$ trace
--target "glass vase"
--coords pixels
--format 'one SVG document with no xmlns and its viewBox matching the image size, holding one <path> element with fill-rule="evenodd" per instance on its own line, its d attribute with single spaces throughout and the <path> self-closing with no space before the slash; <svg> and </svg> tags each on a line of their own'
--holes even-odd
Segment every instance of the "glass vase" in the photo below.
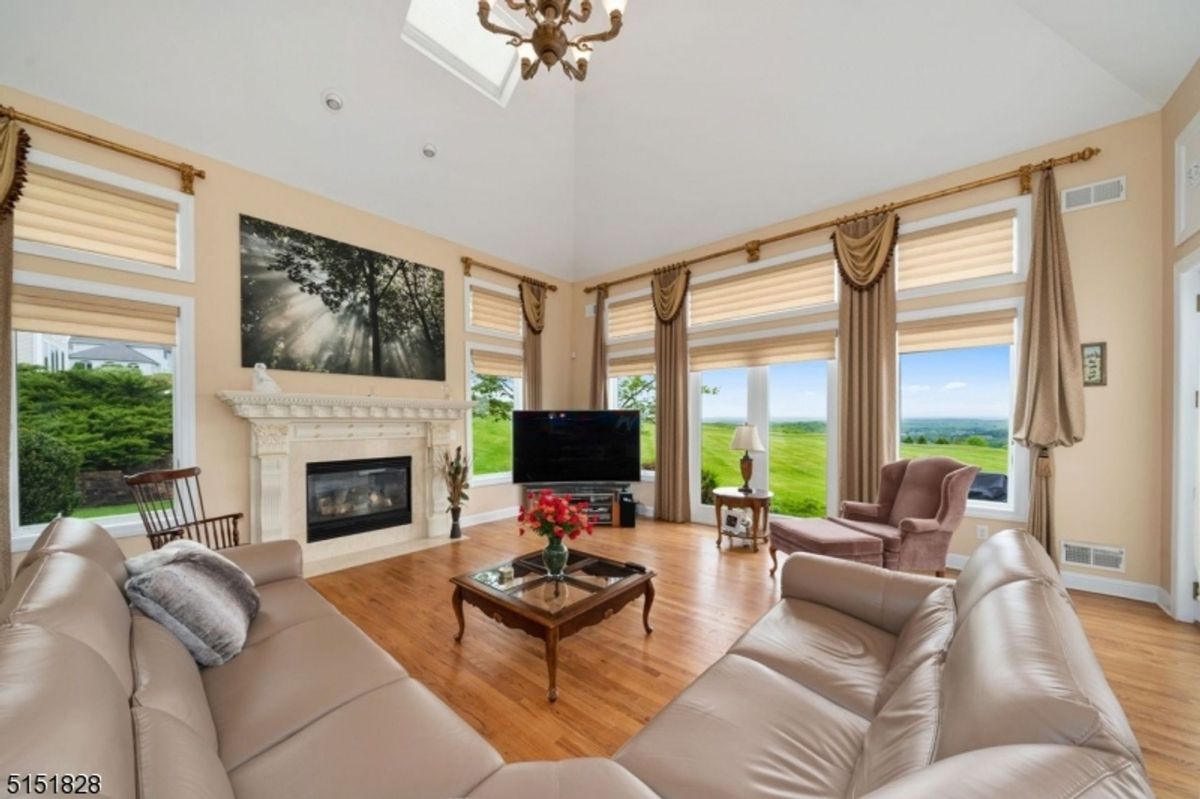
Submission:
<svg viewBox="0 0 1200 799">
<path fill-rule="evenodd" d="M 564 572 L 568 559 L 568 549 L 564 539 L 554 535 L 550 535 L 542 554 L 542 559 L 548 575 L 551 579 L 558 580 L 563 579 Z"/>
</svg>

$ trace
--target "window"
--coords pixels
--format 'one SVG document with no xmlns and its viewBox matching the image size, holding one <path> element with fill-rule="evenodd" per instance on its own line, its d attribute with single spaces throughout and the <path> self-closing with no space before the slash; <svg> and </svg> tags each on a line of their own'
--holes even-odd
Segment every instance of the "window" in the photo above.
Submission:
<svg viewBox="0 0 1200 799">
<path fill-rule="evenodd" d="M 813 360 L 768 366 L 769 432 L 768 438 L 770 485 L 776 496 L 772 503 L 772 510 L 783 515 L 806 517 L 826 515 L 829 480 L 829 431 L 828 427 L 829 387 L 829 362 Z"/>
<path fill-rule="evenodd" d="M 123 481 L 124 474 L 175 465 L 183 457 L 190 463 L 194 457 L 190 402 L 180 403 L 181 378 L 191 367 L 179 368 L 179 314 L 191 301 L 170 305 L 20 284 L 13 291 L 17 445 L 14 460 L 18 493 L 16 519 L 20 532 L 13 544 L 17 548 L 36 535 L 41 525 L 60 513 L 102 519 L 118 534 L 142 532 L 136 520 L 136 509 Z M 110 293 L 137 293 L 108 287 Z"/>
<path fill-rule="evenodd" d="M 835 266 L 828 256 L 824 255 L 775 267 L 744 272 L 732 277 L 704 282 L 697 281 L 689 293 L 689 326 L 698 327 L 728 322 L 751 322 L 754 317 L 831 304 L 836 300 Z"/>
<path fill-rule="evenodd" d="M 521 408 L 522 398 L 522 361 L 520 355 L 504 351 L 475 348 L 471 350 L 471 401 L 475 404 L 470 421 L 470 451 L 473 477 L 509 477 L 512 471 L 512 412 Z"/>
<path fill-rule="evenodd" d="M 612 408 L 624 410 L 636 410 L 640 412 L 641 464 L 642 471 L 652 473 L 656 471 L 656 379 L 653 370 L 638 369 L 639 374 L 623 375 L 611 377 Z"/>
<path fill-rule="evenodd" d="M 14 214 L 14 249 L 18 252 L 157 276 L 186 280 L 192 280 L 192 198 L 184 194 L 38 152 L 31 154 L 26 187 Z"/>
<path fill-rule="evenodd" d="M 468 328 L 471 332 L 498 337 L 520 339 L 523 335 L 523 318 L 519 295 L 517 290 L 468 281 Z"/>
<path fill-rule="evenodd" d="M 952 223 L 936 225 L 909 233 L 902 232 L 896 248 L 897 288 L 902 291 L 974 279 L 1014 274 L 1018 271 L 1017 236 L 1018 211 L 1009 209 Z"/>
<path fill-rule="evenodd" d="M 739 461 L 742 453 L 731 450 L 730 445 L 735 427 L 749 420 L 749 388 L 750 370 L 745 367 L 729 367 L 700 371 L 700 415 L 701 425 L 699 433 L 700 501 L 704 506 L 713 504 L 712 491 L 718 487 L 742 485 Z"/>
<path fill-rule="evenodd" d="M 902 323 L 899 330 L 901 458 L 944 455 L 981 468 L 970 491 L 970 500 L 984 507 L 1013 510 L 1019 487 L 1014 486 L 1013 454 L 1010 447 L 1016 312 L 1012 309 L 981 314 L 948 316 Z"/>
<path fill-rule="evenodd" d="M 465 4 L 435 0 L 412 0 L 400 38 L 454 75 L 501 105 L 506 106 L 520 76 L 518 51 L 502 38 L 483 29 L 475 15 L 469 12 Z M 523 25 L 496 2 L 491 11 L 495 23 L 511 29 L 521 30 Z"/>
</svg>

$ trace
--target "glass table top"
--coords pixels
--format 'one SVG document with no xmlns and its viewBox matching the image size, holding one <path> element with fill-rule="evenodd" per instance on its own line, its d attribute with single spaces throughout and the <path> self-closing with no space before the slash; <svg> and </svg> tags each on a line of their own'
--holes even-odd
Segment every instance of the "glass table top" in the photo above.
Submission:
<svg viewBox="0 0 1200 799">
<path fill-rule="evenodd" d="M 574 551 L 570 551 L 564 580 L 553 580 L 548 577 L 539 551 L 468 575 L 468 579 L 486 586 L 550 614 L 555 614 L 642 573 L 624 564 Z"/>
</svg>

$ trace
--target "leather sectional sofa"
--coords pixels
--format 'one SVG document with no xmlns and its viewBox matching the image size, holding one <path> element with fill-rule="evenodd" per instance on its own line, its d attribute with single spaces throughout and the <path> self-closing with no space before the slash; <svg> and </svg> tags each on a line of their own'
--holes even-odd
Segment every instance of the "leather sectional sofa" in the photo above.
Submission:
<svg viewBox="0 0 1200 799">
<path fill-rule="evenodd" d="M 1051 562 L 1020 533 L 1002 533 L 981 547 L 955 584 L 812 556 L 794 555 L 782 566 L 780 603 L 613 758 L 506 764 L 485 740 L 302 580 L 299 548 L 289 542 L 254 545 L 227 552 L 255 579 L 262 600 L 244 651 L 226 665 L 201 671 L 164 627 L 128 609 L 121 588 L 126 576 L 122 553 L 102 527 L 69 518 L 50 525 L 27 556 L 0 607 L 0 756 L 4 774 L 101 775 L 103 796 L 146 799 L 371 798 L 573 799 L 749 797 L 1150 797 L 1138 746 L 1089 646 Z"/>
</svg>

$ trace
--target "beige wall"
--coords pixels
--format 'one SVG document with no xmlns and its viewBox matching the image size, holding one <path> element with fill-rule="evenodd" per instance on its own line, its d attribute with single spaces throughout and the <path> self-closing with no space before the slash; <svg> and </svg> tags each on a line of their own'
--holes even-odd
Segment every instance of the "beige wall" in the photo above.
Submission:
<svg viewBox="0 0 1200 799">
<path fill-rule="evenodd" d="M 1163 212 L 1161 223 L 1163 255 L 1163 301 L 1161 318 L 1163 387 L 1161 400 L 1162 467 L 1165 485 L 1173 487 L 1174 395 L 1174 316 L 1176 304 L 1174 280 L 1175 265 L 1186 256 L 1200 248 L 1200 235 L 1194 235 L 1177 246 L 1174 239 L 1175 197 L 1174 154 L 1175 140 L 1200 109 L 1200 62 L 1196 63 L 1162 110 L 1161 145 L 1163 156 L 1162 198 Z M 1161 510 L 1164 521 L 1164 533 L 1161 543 L 1161 572 L 1163 586 L 1170 586 L 1172 567 L 1172 537 L 1170 529 L 1172 514 L 1173 491 L 1169 490 L 1163 493 Z"/>
<path fill-rule="evenodd" d="M 240 367 L 239 310 L 240 305 L 239 214 L 244 213 L 386 253 L 392 253 L 445 271 L 446 279 L 447 382 L 438 382 L 286 372 L 272 373 L 284 390 L 329 394 L 393 396 L 436 399 L 466 399 L 463 279 L 459 258 L 465 255 L 527 273 L 531 271 L 448 241 L 130 131 L 0 85 L 0 103 L 173 159 L 190 162 L 207 170 L 208 179 L 196 182 L 196 280 L 194 284 L 18 255 L 16 268 L 194 297 L 196 302 L 196 417 L 198 452 L 208 504 L 223 511 L 249 511 L 249 427 L 214 396 L 221 390 L 249 388 L 251 371 Z M 172 171 L 30 127 L 34 148 L 177 190 L 177 176 Z M 567 374 L 553 365 L 568 362 L 570 290 L 550 296 L 544 340 L 545 400 L 549 405 L 566 404 L 569 392 Z M 475 489 L 467 514 L 476 514 L 516 505 L 516 494 L 511 485 Z M 463 441 L 466 431 L 458 429 L 458 440 Z"/>
<path fill-rule="evenodd" d="M 1127 176 L 1127 201 L 1065 215 L 1065 225 L 1071 252 L 1083 341 L 1108 341 L 1110 373 L 1108 387 L 1086 389 L 1088 436 L 1083 443 L 1060 454 L 1058 474 L 1058 518 L 1061 535 L 1069 539 L 1125 546 L 1128 551 L 1126 580 L 1155 584 L 1162 582 L 1160 548 L 1165 529 L 1160 483 L 1163 461 L 1160 421 L 1150 409 L 1159 407 L 1163 366 L 1156 354 L 1162 345 L 1162 242 L 1159 230 L 1162 213 L 1161 116 L 1154 114 L 848 204 L 644 263 L 603 276 L 605 280 L 815 222 L 844 213 L 955 184 L 1094 145 L 1104 152 L 1091 162 L 1061 168 L 1058 185 L 1063 188 L 1121 175 Z M 584 314 L 591 297 L 575 286 L 573 399 L 577 405 L 586 402 L 593 320 Z M 904 210 L 902 219 L 912 221 L 1014 195 L 1015 181 Z M 988 524 L 992 532 L 1013 524 L 985 519 L 966 519 L 953 540 L 952 551 L 967 555 L 976 547 L 975 524 Z M 827 231 L 764 250 L 764 258 L 828 242 Z M 696 272 L 712 271 L 745 262 L 739 255 L 697 267 Z M 652 502 L 652 490 L 643 485 L 639 497 Z"/>
</svg>

